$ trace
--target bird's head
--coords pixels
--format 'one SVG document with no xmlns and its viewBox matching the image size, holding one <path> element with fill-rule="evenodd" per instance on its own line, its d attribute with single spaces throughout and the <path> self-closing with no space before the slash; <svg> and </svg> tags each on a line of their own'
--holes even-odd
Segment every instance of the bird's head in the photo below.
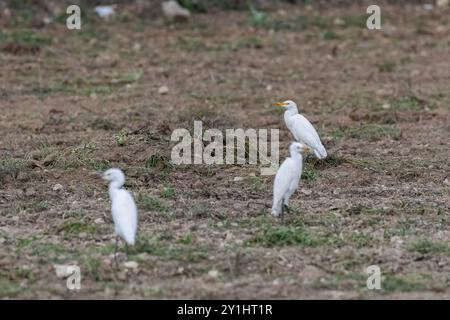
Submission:
<svg viewBox="0 0 450 320">
<path fill-rule="evenodd" d="M 297 105 L 294 101 L 290 100 L 285 100 L 287 101 L 279 102 L 275 102 L 274 105 L 278 107 L 282 107 L 286 109 L 286 110 L 293 111 L 297 111 L 298 113 Z"/>
<path fill-rule="evenodd" d="M 299 154 L 307 154 L 311 152 L 312 151 L 311 148 L 310 148 L 304 144 L 299 142 L 293 142 L 290 146 L 290 151 L 291 155 L 298 153 Z"/>
<path fill-rule="evenodd" d="M 116 168 L 113 168 L 109 169 L 102 174 L 102 178 L 107 181 L 109 182 L 113 182 L 118 185 L 122 186 L 124 184 L 125 180 L 125 176 L 122 170 Z"/>
</svg>

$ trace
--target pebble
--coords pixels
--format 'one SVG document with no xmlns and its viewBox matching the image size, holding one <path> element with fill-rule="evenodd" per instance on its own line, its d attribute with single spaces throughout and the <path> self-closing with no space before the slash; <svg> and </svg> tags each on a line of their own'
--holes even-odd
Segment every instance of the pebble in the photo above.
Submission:
<svg viewBox="0 0 450 320">
<path fill-rule="evenodd" d="M 62 185 L 58 183 L 59 184 L 55 184 L 52 189 L 54 190 L 52 191 L 59 191 L 63 190 L 63 186 Z"/>
<path fill-rule="evenodd" d="M 158 93 L 162 95 L 167 94 L 169 92 L 169 88 L 166 86 L 162 86 L 158 89 Z"/>
<path fill-rule="evenodd" d="M 135 261 L 128 261 L 124 263 L 124 267 L 130 269 L 137 269 L 139 264 Z"/>
</svg>

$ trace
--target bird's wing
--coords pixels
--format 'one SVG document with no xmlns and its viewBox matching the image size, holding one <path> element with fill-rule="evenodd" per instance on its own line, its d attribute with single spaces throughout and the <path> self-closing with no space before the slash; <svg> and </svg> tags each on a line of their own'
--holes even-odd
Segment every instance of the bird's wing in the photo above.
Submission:
<svg viewBox="0 0 450 320">
<path fill-rule="evenodd" d="M 292 158 L 287 158 L 282 164 L 278 170 L 276 174 L 274 182 L 273 195 L 274 203 L 278 202 L 285 194 L 288 190 L 292 180 L 293 180 L 292 169 Z"/>
<path fill-rule="evenodd" d="M 125 190 L 121 189 L 115 195 L 112 202 L 112 213 L 113 219 L 117 229 L 126 242 L 130 244 L 134 244 L 135 236 L 137 228 L 137 210 L 136 205 L 133 198 L 129 192 Z"/>
<path fill-rule="evenodd" d="M 303 142 L 313 149 L 319 158 L 325 158 L 327 155 L 325 148 L 323 146 L 319 136 L 316 130 L 310 122 L 302 115 L 296 114 L 293 118 L 291 129 L 292 133 L 297 141 Z"/>
</svg>

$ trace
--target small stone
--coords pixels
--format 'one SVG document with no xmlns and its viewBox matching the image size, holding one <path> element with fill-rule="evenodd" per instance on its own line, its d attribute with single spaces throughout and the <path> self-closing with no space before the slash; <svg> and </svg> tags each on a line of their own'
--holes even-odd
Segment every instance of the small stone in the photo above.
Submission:
<svg viewBox="0 0 450 320">
<path fill-rule="evenodd" d="M 30 197 L 35 196 L 36 194 L 36 193 L 35 189 L 31 188 L 27 188 L 25 191 L 25 196 Z"/>
<path fill-rule="evenodd" d="M 391 108 L 391 105 L 388 103 L 386 103 L 382 105 L 382 108 L 386 110 Z"/>
<path fill-rule="evenodd" d="M 136 51 L 140 51 L 141 49 L 141 44 L 139 43 L 134 43 L 133 46 L 133 50 Z"/>
<path fill-rule="evenodd" d="M 306 195 L 311 195 L 312 193 L 312 191 L 311 190 L 303 189 L 302 188 L 301 193 L 302 193 Z"/>
<path fill-rule="evenodd" d="M 162 95 L 167 94 L 169 92 L 169 88 L 166 86 L 162 86 L 158 89 L 158 93 Z"/>
<path fill-rule="evenodd" d="M 94 220 L 94 223 L 97 224 L 103 224 L 104 222 L 105 221 L 101 218 L 98 218 Z"/>
<path fill-rule="evenodd" d="M 234 177 L 233 181 L 236 182 L 242 181 L 245 179 L 242 177 Z"/>
<path fill-rule="evenodd" d="M 59 191 L 63 190 L 63 186 L 60 184 L 58 183 L 54 185 L 52 189 L 54 191 Z"/>
<path fill-rule="evenodd" d="M 181 6 L 180 5 L 177 1 L 173 0 L 169 1 L 165 1 L 161 3 L 162 9 L 164 15 L 168 20 L 175 21 L 184 21 L 189 19 L 190 18 L 190 14 L 189 10 L 186 9 Z"/>
<path fill-rule="evenodd" d="M 135 261 L 127 261 L 124 263 L 124 267 L 128 269 L 137 269 L 139 264 Z"/>
<path fill-rule="evenodd" d="M 336 25 L 339 26 L 343 26 L 345 25 L 345 21 L 343 19 L 339 18 L 335 18 L 333 22 L 335 26 Z"/>
<path fill-rule="evenodd" d="M 82 232 L 78 234 L 78 237 L 82 239 L 84 239 L 88 237 L 88 234 L 86 232 Z"/>
<path fill-rule="evenodd" d="M 213 269 L 208 272 L 208 276 L 212 278 L 217 278 L 219 276 L 219 272 L 220 271 Z"/>
<path fill-rule="evenodd" d="M 450 182 L 448 178 L 447 178 L 442 182 L 445 182 L 443 183 L 449 187 L 450 187 Z"/>
</svg>

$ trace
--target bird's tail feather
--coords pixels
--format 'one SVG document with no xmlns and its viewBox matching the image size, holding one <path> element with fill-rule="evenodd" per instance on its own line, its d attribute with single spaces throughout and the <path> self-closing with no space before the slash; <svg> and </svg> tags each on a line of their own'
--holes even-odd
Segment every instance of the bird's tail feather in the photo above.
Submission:
<svg viewBox="0 0 450 320">
<path fill-rule="evenodd" d="M 123 233 L 123 237 L 126 242 L 130 245 L 134 245 L 135 243 L 135 236 L 132 232 L 128 232 L 124 234 Z"/>
<path fill-rule="evenodd" d="M 323 145 L 321 145 L 316 149 L 315 148 L 314 152 L 317 158 L 322 159 L 326 158 L 327 156 L 327 152 Z"/>
<path fill-rule="evenodd" d="M 282 201 L 280 200 L 278 201 L 274 201 L 273 204 L 271 214 L 276 217 L 281 213 L 282 205 Z"/>
</svg>

